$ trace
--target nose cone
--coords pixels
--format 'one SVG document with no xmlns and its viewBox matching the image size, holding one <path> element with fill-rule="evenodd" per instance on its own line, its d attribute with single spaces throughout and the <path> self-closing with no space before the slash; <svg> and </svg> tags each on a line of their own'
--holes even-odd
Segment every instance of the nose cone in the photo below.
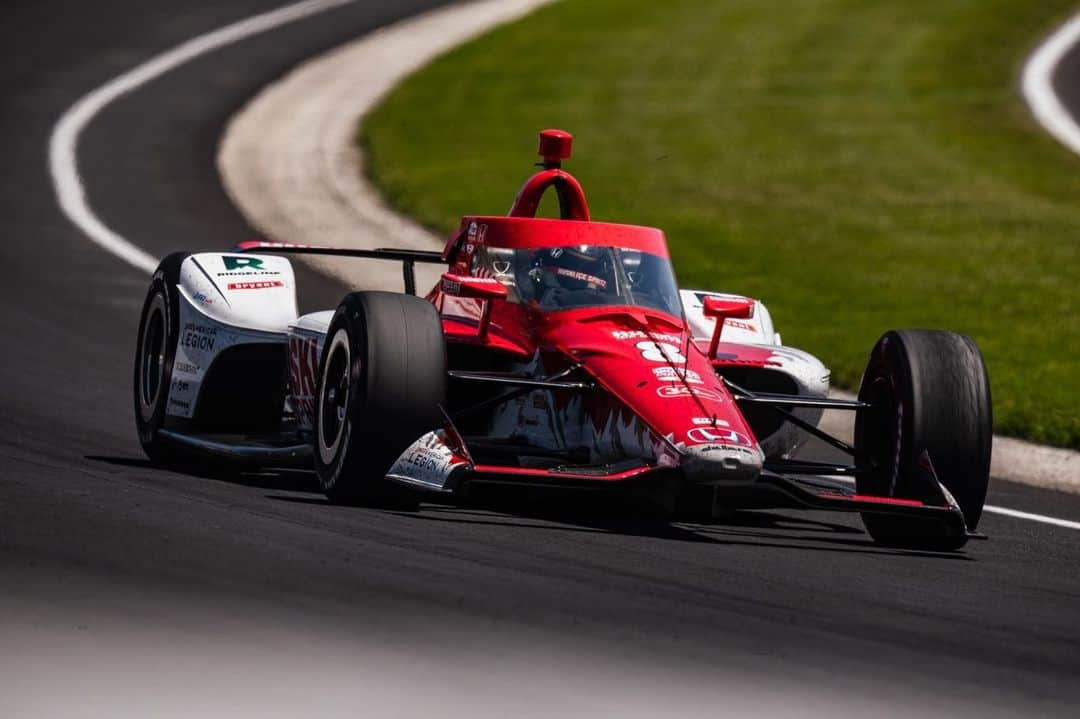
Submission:
<svg viewBox="0 0 1080 719">
<path fill-rule="evenodd" d="M 732 486 L 751 483 L 757 479 L 762 469 L 764 456 L 758 447 L 745 447 L 726 444 L 700 444 L 685 447 L 681 465 L 684 475 L 688 481 L 697 484 L 724 486 Z"/>
<path fill-rule="evenodd" d="M 658 437 L 662 437 L 680 452 L 679 463 L 688 481 L 707 484 L 740 484 L 754 481 L 761 473 L 764 457 L 752 432 L 728 391 L 705 356 L 688 340 L 685 329 L 679 330 L 666 324 L 625 321 L 610 310 L 598 316 L 585 317 L 584 321 L 567 321 L 551 329 L 548 338 L 577 360 L 604 386 L 647 424 Z"/>
</svg>

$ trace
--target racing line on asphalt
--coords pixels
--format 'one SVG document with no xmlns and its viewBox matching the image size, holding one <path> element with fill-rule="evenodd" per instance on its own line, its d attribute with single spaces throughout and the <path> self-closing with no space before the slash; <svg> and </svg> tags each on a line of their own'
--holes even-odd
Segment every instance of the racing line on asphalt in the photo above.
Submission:
<svg viewBox="0 0 1080 719">
<path fill-rule="evenodd" d="M 1037 514 L 1029 513 L 998 506 L 988 505 L 984 505 L 984 512 L 996 514 L 1048 524 L 1076 530 L 1080 530 L 1080 522 L 1060 519 Z"/>
<path fill-rule="evenodd" d="M 1034 116 L 1044 129 L 1074 152 L 1080 154 L 1080 127 L 1058 97 L 1053 85 L 1053 75 L 1062 60 L 1080 39 L 1080 14 L 1077 14 L 1050 35 L 1030 56 L 1023 69 L 1022 90 Z"/>
<path fill-rule="evenodd" d="M 95 116 L 112 102 L 177 67 L 200 56 L 249 37 L 316 14 L 353 3 L 357 0 L 306 0 L 244 19 L 195 37 L 156 56 L 87 93 L 65 111 L 54 127 L 49 141 L 49 170 L 60 207 L 71 222 L 77 226 L 87 238 L 109 253 L 147 274 L 153 272 L 159 262 L 156 258 L 107 226 L 90 208 L 78 170 L 77 155 L 79 135 Z M 1023 82 L 1024 94 L 1040 122 L 1052 134 L 1075 151 L 1080 152 L 1080 129 L 1058 100 L 1051 86 L 1051 76 L 1056 65 L 1080 37 L 1080 14 L 1052 35 L 1031 57 L 1025 67 Z M 986 504 L 986 512 L 1080 531 L 1080 522 Z"/>
<path fill-rule="evenodd" d="M 98 113 L 113 101 L 194 58 L 248 37 L 315 14 L 351 3 L 356 0 L 305 0 L 229 24 L 219 29 L 196 37 L 152 58 L 86 94 L 67 110 L 54 127 L 49 144 L 49 165 L 60 207 L 68 218 L 92 241 L 115 256 L 140 270 L 151 274 L 157 266 L 159 260 L 106 226 L 89 207 L 78 170 L 76 153 L 80 133 Z"/>
</svg>

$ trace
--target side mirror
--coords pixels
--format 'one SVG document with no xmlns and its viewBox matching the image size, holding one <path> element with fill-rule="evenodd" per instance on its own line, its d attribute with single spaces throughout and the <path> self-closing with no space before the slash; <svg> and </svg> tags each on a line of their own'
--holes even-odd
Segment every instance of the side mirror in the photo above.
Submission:
<svg viewBox="0 0 1080 719">
<path fill-rule="evenodd" d="M 444 273 L 441 278 L 442 291 L 446 294 L 452 296 L 485 300 L 504 299 L 508 296 L 507 288 L 503 283 L 493 278 L 485 278 L 449 273 Z"/>
<path fill-rule="evenodd" d="M 705 316 L 718 318 L 749 319 L 753 317 L 756 302 L 752 299 L 746 298 L 723 298 L 707 296 L 703 300 L 703 312 Z"/>
<path fill-rule="evenodd" d="M 749 298 L 723 298 L 707 296 L 703 299 L 703 314 L 707 317 L 712 317 L 716 319 L 708 354 L 710 361 L 715 357 L 719 341 L 723 328 L 725 319 L 749 319 L 753 317 L 756 301 Z"/>
<path fill-rule="evenodd" d="M 478 328 L 478 337 L 482 338 L 486 335 L 490 321 L 491 305 L 490 300 L 501 299 L 507 299 L 508 291 L 504 284 L 493 278 L 485 278 L 449 273 L 444 273 L 441 277 L 441 288 L 445 294 L 456 297 L 485 300 L 481 313 Z"/>
</svg>

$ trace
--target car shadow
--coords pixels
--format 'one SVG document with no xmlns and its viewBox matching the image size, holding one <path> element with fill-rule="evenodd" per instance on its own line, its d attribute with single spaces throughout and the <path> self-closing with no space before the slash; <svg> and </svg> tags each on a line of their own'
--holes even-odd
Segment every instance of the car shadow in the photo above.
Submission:
<svg viewBox="0 0 1080 719">
<path fill-rule="evenodd" d="M 556 496 L 537 501 L 535 496 L 526 501 L 509 499 L 479 501 L 457 500 L 423 502 L 419 511 L 388 508 L 383 511 L 420 521 L 543 531 L 625 535 L 683 542 L 821 552 L 833 552 L 973 561 L 973 557 L 958 552 L 942 552 L 886 547 L 876 543 L 858 528 L 812 516 L 794 516 L 759 509 L 734 511 L 717 518 L 673 520 L 652 516 L 640 506 L 591 498 L 586 501 L 568 502 Z M 146 459 L 116 456 L 84 455 L 87 460 L 133 469 L 161 469 L 197 478 L 292 494 L 265 494 L 266 499 L 294 504 L 335 506 L 320 493 L 315 474 L 310 470 L 276 469 L 245 470 L 227 466 L 177 469 L 158 465 Z"/>
<path fill-rule="evenodd" d="M 312 505 L 335 506 L 330 500 L 320 494 L 319 496 L 294 496 L 267 494 L 264 498 L 272 500 L 290 503 Z"/>
<path fill-rule="evenodd" d="M 615 511 L 601 518 L 575 510 L 523 511 L 496 505 L 425 505 L 416 513 L 394 512 L 424 521 L 558 532 L 577 532 L 591 534 L 615 534 L 684 542 L 730 546 L 741 546 L 819 552 L 848 553 L 951 560 L 973 561 L 973 557 L 960 553 L 886 547 L 878 544 L 858 528 L 811 518 L 793 517 L 761 510 L 738 511 L 727 517 L 706 522 L 687 522 L 619 515 Z M 813 536 L 801 536 L 804 531 L 814 532 Z"/>
<path fill-rule="evenodd" d="M 159 465 L 147 459 L 115 456 L 91 455 L 84 455 L 85 459 L 115 466 L 136 469 L 151 469 L 186 475 L 194 478 L 225 482 L 259 489 L 319 493 L 319 488 L 315 475 L 311 470 L 280 468 L 266 469 L 246 469 L 228 465 L 216 466 L 209 464 L 197 467 L 178 467 Z"/>
</svg>

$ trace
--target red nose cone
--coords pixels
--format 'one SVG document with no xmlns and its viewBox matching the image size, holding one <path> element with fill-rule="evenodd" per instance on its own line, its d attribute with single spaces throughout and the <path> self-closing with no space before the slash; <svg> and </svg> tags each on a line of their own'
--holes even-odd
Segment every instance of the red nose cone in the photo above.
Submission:
<svg viewBox="0 0 1080 719">
<path fill-rule="evenodd" d="M 568 159 L 571 155 L 573 137 L 570 133 L 556 129 L 548 129 L 540 132 L 538 152 L 546 164 L 553 164 L 557 166 L 563 159 Z"/>
</svg>

